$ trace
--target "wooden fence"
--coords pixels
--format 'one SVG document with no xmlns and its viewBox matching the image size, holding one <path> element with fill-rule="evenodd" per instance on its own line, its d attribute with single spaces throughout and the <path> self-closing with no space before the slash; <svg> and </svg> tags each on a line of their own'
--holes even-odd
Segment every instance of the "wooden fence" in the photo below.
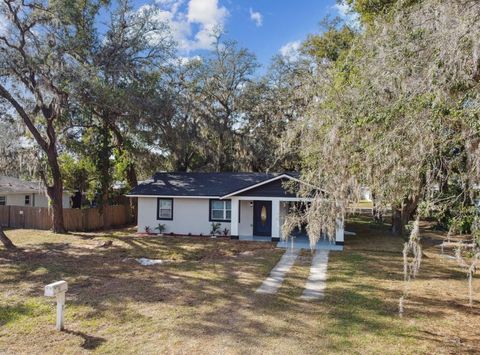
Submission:
<svg viewBox="0 0 480 355">
<path fill-rule="evenodd" d="M 90 231 L 104 228 L 121 226 L 131 224 L 134 220 L 130 206 L 126 205 L 109 206 L 104 211 L 104 215 L 101 214 L 99 208 L 80 209 L 64 209 L 64 221 L 66 229 L 70 231 Z M 21 206 L 0 206 L 0 223 L 2 227 L 13 228 L 22 228 L 48 230 L 52 228 L 52 213 L 50 208 Z"/>
</svg>

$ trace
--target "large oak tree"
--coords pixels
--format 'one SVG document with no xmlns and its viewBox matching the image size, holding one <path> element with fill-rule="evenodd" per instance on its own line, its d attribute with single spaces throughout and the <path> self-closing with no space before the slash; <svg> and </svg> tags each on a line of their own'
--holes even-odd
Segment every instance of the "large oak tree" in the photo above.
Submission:
<svg viewBox="0 0 480 355">
<path fill-rule="evenodd" d="M 0 34 L 0 95 L 19 116 L 43 153 L 46 169 L 40 169 L 39 173 L 46 187 L 53 211 L 53 232 L 66 232 L 64 224 L 62 200 L 63 190 L 62 175 L 58 159 L 59 153 L 59 135 L 61 135 L 65 120 L 68 115 L 69 85 L 75 60 L 69 56 L 69 48 L 76 43 L 69 40 L 74 36 L 71 25 L 76 12 L 83 10 L 63 1 L 26 1 L 4 0 L 0 3 L 0 18 L 2 22 L 2 30 Z"/>
</svg>

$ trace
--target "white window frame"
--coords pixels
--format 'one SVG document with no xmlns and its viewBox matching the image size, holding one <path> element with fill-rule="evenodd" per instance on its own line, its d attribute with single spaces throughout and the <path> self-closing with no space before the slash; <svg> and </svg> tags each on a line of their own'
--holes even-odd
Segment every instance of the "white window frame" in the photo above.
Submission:
<svg viewBox="0 0 480 355">
<path fill-rule="evenodd" d="M 209 208 L 209 221 L 212 222 L 231 222 L 231 200 L 229 199 L 222 200 L 218 199 L 210 199 Z M 222 211 L 222 218 L 217 218 L 213 217 L 213 211 Z M 213 206 L 214 202 L 221 202 L 223 203 L 223 207 L 221 209 L 217 208 L 214 209 Z M 230 218 L 227 217 L 227 212 L 230 212 Z"/>
<path fill-rule="evenodd" d="M 173 198 L 158 198 L 157 201 L 157 220 L 173 220 L 173 209 L 174 203 Z M 161 208 L 160 203 L 161 205 L 161 201 L 170 201 L 170 209 Z M 165 211 L 169 210 L 170 212 L 170 217 L 166 217 L 160 216 L 160 212 L 161 210 L 165 210 Z"/>
</svg>

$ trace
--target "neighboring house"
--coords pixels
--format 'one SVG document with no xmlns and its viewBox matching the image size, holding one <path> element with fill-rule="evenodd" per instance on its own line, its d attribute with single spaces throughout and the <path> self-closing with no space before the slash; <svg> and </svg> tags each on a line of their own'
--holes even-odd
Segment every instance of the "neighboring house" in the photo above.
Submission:
<svg viewBox="0 0 480 355">
<path fill-rule="evenodd" d="M 372 201 L 372 195 L 370 189 L 371 188 L 365 187 L 361 187 L 360 190 L 360 199 L 364 201 Z"/>
<path fill-rule="evenodd" d="M 0 206 L 19 206 L 42 207 L 48 207 L 49 201 L 45 189 L 40 182 L 29 182 L 21 180 L 17 178 L 5 176 L 0 176 Z M 64 191 L 63 198 L 63 208 L 70 208 L 70 194 Z"/>
<path fill-rule="evenodd" d="M 295 192 L 285 189 L 285 182 L 294 181 L 297 185 L 303 183 L 296 174 L 290 173 L 276 174 L 254 173 L 194 173 L 181 172 L 177 173 L 156 173 L 153 178 L 138 185 L 126 196 L 138 198 L 138 231 L 143 233 L 148 226 L 152 231 L 160 224 L 165 224 L 167 233 L 201 235 L 209 235 L 212 222 L 221 224 L 221 229 L 228 229 L 232 238 L 258 236 L 271 237 L 272 240 L 279 240 L 281 236 L 281 227 L 289 207 L 292 203 L 310 200 L 306 198 L 299 198 Z M 339 222 L 336 234 L 336 243 L 342 245 L 344 240 L 343 231 L 343 222 Z"/>
</svg>

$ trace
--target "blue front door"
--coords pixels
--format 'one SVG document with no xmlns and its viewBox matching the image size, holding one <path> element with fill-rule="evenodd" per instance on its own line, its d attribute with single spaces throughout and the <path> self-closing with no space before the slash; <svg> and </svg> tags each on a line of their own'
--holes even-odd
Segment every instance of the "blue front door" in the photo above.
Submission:
<svg viewBox="0 0 480 355">
<path fill-rule="evenodd" d="M 272 201 L 254 201 L 253 216 L 253 234 L 256 236 L 271 236 L 272 227 L 271 224 L 272 218 L 271 220 L 272 205 Z"/>
</svg>

